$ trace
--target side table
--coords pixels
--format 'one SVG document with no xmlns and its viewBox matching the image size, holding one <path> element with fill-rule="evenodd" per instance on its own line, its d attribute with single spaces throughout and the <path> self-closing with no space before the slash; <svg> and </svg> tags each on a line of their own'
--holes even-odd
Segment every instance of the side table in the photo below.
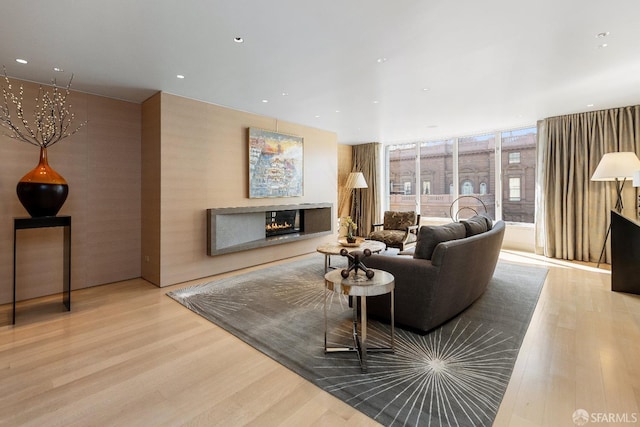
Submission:
<svg viewBox="0 0 640 427">
<path fill-rule="evenodd" d="M 63 303 L 69 312 L 71 309 L 71 216 L 56 216 L 54 217 L 24 218 L 14 218 L 13 264 L 13 301 L 12 324 L 15 324 L 16 314 L 16 258 L 17 236 L 17 230 L 56 227 L 64 227 L 63 272 Z"/>
<path fill-rule="evenodd" d="M 368 249 L 373 253 L 379 253 L 384 250 L 386 250 L 386 245 L 385 243 L 373 240 L 365 240 L 358 246 L 344 246 L 338 242 L 326 243 L 317 247 L 316 251 L 320 253 L 324 254 L 324 265 L 325 273 L 332 269 L 330 258 L 331 255 L 339 255 L 342 249 L 346 249 L 348 252 L 359 251 L 363 251 L 364 249 Z"/>
<path fill-rule="evenodd" d="M 353 272 L 346 278 L 341 277 L 341 270 L 335 270 L 325 274 L 324 317 L 324 347 L 325 353 L 338 352 L 357 352 L 360 361 L 362 372 L 367 372 L 367 352 L 395 352 L 394 297 L 395 279 L 393 275 L 385 271 L 373 269 L 375 273 L 373 278 L 369 279 L 362 273 L 357 275 Z M 352 331 L 354 342 L 354 347 L 327 347 L 327 290 L 337 291 L 349 296 L 353 296 L 353 327 Z M 366 300 L 367 296 L 383 295 L 390 292 L 391 303 L 390 308 L 390 346 L 369 348 L 367 344 L 367 309 Z M 360 299 L 360 333 L 358 333 L 358 299 Z"/>
</svg>

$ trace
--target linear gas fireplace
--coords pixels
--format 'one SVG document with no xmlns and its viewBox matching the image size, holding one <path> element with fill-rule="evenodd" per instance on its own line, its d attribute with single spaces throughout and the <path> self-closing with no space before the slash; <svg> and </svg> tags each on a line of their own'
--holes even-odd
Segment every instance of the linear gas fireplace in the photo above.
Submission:
<svg viewBox="0 0 640 427">
<path fill-rule="evenodd" d="M 269 211 L 265 212 L 265 233 L 267 238 L 275 236 L 300 232 L 302 229 L 300 218 L 300 210 L 278 210 L 276 211 Z"/>
<path fill-rule="evenodd" d="M 305 203 L 299 204 L 227 208 L 207 209 L 207 254 L 211 256 L 259 248 L 323 236 L 333 232 L 333 211 L 331 203 Z"/>
</svg>

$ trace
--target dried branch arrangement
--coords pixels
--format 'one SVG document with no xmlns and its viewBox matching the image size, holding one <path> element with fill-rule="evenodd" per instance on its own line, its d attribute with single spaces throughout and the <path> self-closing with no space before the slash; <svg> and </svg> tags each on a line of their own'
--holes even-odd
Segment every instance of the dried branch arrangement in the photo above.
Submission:
<svg viewBox="0 0 640 427">
<path fill-rule="evenodd" d="M 57 85 L 55 79 L 52 83 L 52 91 L 45 91 L 41 85 L 38 92 L 31 124 L 25 116 L 24 107 L 24 88 L 20 85 L 18 94 L 13 93 L 11 83 L 4 68 L 5 83 L 2 87 L 3 103 L 0 107 L 0 124 L 11 132 L 6 135 L 11 138 L 44 148 L 51 146 L 63 139 L 72 135 L 79 131 L 86 123 L 85 121 L 75 128 L 71 127 L 75 117 L 70 111 L 72 105 L 67 105 L 67 101 L 73 76 L 65 87 L 61 88 Z M 15 119 L 11 114 L 15 112 Z"/>
</svg>

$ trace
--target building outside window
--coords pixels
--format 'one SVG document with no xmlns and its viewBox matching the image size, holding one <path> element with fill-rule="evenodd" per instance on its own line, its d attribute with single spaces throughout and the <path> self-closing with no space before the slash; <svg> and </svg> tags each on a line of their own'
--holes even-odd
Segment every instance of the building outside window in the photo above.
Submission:
<svg viewBox="0 0 640 427">
<path fill-rule="evenodd" d="M 520 177 L 510 177 L 508 181 L 508 188 L 509 196 L 508 194 L 509 201 L 521 201 L 521 181 Z"/>
<path fill-rule="evenodd" d="M 429 181 L 423 181 L 422 193 L 423 195 L 427 195 L 431 194 L 431 182 Z"/>
<path fill-rule="evenodd" d="M 483 212 L 485 205 L 489 216 L 510 222 L 533 223 L 534 218 L 536 142 L 537 138 L 536 127 L 522 129 L 496 132 L 460 138 L 388 146 L 386 156 L 389 191 L 386 209 L 395 210 L 417 210 L 423 218 L 433 217 L 450 219 L 452 202 L 458 204 L 459 219 L 473 215 L 474 211 Z M 399 188 L 392 183 L 410 182 L 412 186 Z M 517 176 L 519 182 L 509 181 Z M 421 190 L 416 195 L 413 188 Z"/>
<path fill-rule="evenodd" d="M 473 194 L 473 185 L 470 180 L 466 180 L 462 183 L 461 188 L 461 194 L 464 195 L 469 195 Z"/>
</svg>

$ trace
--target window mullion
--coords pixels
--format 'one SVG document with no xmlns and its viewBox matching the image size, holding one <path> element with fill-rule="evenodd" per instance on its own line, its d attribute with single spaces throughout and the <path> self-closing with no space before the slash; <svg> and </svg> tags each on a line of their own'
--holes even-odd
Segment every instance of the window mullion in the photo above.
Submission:
<svg viewBox="0 0 640 427">
<path fill-rule="evenodd" d="M 415 212 L 420 214 L 421 198 L 420 200 L 421 194 L 421 181 L 420 158 L 420 143 L 416 143 L 415 146 L 415 189 L 414 194 L 415 192 Z"/>
<path fill-rule="evenodd" d="M 452 209 L 452 212 L 458 212 L 459 208 L 458 204 L 459 190 L 459 158 L 458 160 L 459 153 L 459 138 L 457 137 L 453 139 L 453 156 L 452 160 L 453 174 L 453 192 L 452 197 L 454 201 Z"/>
<path fill-rule="evenodd" d="M 502 153 L 502 137 L 501 132 L 496 132 L 495 155 L 495 162 L 494 160 L 495 168 L 495 198 L 495 220 L 499 220 L 502 219 Z"/>
</svg>

